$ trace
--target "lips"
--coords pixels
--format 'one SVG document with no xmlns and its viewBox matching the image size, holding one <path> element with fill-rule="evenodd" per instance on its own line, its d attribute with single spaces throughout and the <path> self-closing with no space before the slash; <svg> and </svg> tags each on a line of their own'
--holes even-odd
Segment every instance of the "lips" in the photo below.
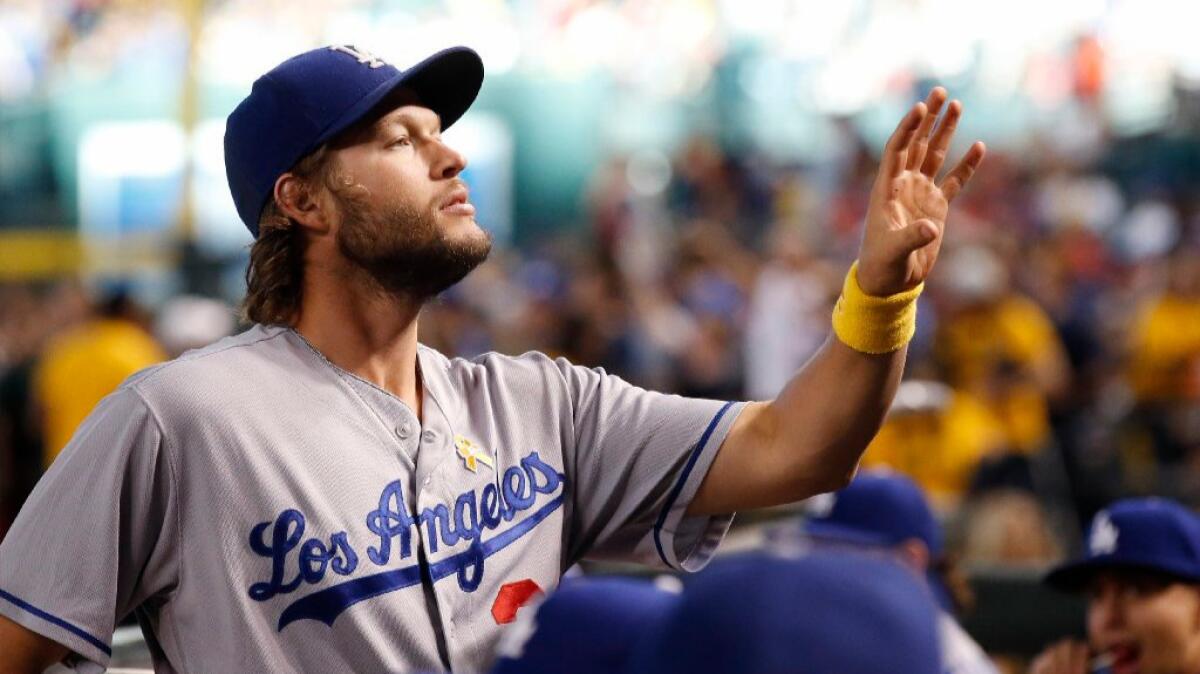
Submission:
<svg viewBox="0 0 1200 674">
<path fill-rule="evenodd" d="M 1133 644 L 1122 644 L 1112 647 L 1108 652 L 1112 657 L 1111 668 L 1114 674 L 1137 674 L 1140 670 L 1140 647 Z"/>
<path fill-rule="evenodd" d="M 456 215 L 473 216 L 475 213 L 475 208 L 468 200 L 469 193 L 464 185 L 455 189 L 443 200 L 439 208 L 440 212 Z"/>
</svg>

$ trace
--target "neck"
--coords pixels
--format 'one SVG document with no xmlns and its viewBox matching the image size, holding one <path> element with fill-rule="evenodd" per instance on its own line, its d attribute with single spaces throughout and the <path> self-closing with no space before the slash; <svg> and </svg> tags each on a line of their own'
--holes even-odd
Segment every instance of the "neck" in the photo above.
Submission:
<svg viewBox="0 0 1200 674">
<path fill-rule="evenodd" d="M 333 273 L 319 267 L 310 267 L 305 275 L 302 310 L 293 327 L 330 362 L 391 393 L 410 406 L 420 420 L 422 393 L 417 370 L 418 320 L 421 305 L 420 301 L 386 292 L 359 274 Z"/>
</svg>

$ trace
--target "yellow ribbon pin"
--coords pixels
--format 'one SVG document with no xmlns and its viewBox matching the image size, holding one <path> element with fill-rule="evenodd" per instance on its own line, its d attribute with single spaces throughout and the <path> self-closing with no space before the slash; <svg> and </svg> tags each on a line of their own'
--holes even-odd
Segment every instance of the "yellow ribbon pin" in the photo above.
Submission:
<svg viewBox="0 0 1200 674">
<path fill-rule="evenodd" d="M 466 468 L 472 472 L 477 472 L 478 464 L 482 464 L 494 470 L 495 468 L 493 458 L 488 455 L 486 450 L 463 436 L 456 435 L 454 439 L 457 453 L 463 460 Z"/>
</svg>

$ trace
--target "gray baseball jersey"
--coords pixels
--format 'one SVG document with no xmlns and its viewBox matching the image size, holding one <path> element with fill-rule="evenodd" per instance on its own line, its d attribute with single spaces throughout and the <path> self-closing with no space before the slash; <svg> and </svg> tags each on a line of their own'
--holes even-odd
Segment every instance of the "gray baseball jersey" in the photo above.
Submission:
<svg viewBox="0 0 1200 674">
<path fill-rule="evenodd" d="M 485 670 L 504 625 L 527 600 L 553 587 L 564 570 L 584 556 L 624 559 L 691 571 L 706 562 L 725 533 L 732 516 L 689 518 L 684 514 L 741 405 L 647 392 L 605 373 L 536 354 L 450 359 L 422 346 L 417 356 L 424 389 L 423 424 L 401 400 L 328 362 L 291 329 L 260 326 L 134 376 L 99 405 L 37 487 L 0 548 L 0 613 L 73 649 L 94 670 L 107 664 L 114 625 L 132 611 L 144 626 L 159 672 L 308 671 L 399 672 L 445 668 L 466 672 Z"/>
</svg>

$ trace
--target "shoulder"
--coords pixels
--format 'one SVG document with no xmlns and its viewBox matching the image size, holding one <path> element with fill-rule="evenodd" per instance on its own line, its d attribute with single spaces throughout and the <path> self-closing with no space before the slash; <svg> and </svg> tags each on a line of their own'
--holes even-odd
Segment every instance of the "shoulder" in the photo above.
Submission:
<svg viewBox="0 0 1200 674">
<path fill-rule="evenodd" d="M 186 401 L 193 404 L 212 398 L 227 399 L 241 394 L 252 394 L 258 388 L 278 379 L 285 373 L 294 372 L 299 364 L 295 346 L 286 339 L 287 328 L 273 326 L 255 326 L 245 332 L 219 340 L 205 347 L 187 352 L 172 360 L 143 369 L 126 379 L 120 389 L 129 389 L 145 400 L 150 407 L 169 406 L 173 402 Z"/>
<path fill-rule="evenodd" d="M 427 371 L 426 381 L 436 388 L 439 383 L 468 398 L 483 396 L 495 401 L 501 398 L 518 401 L 535 400 L 544 405 L 554 400 L 564 401 L 578 399 L 586 392 L 594 389 L 610 379 L 616 380 L 599 368 L 591 369 L 573 364 L 564 358 L 552 358 L 544 353 L 533 351 L 516 356 L 490 352 L 471 358 L 449 358 L 429 348 L 421 346 L 421 364 Z"/>
<path fill-rule="evenodd" d="M 942 639 L 943 661 L 943 671 L 949 674 L 998 674 L 995 666 L 980 646 L 967 634 L 953 617 L 943 612 L 939 617 L 939 629 Z"/>
<path fill-rule="evenodd" d="M 544 353 L 536 351 L 531 351 L 515 356 L 492 352 L 488 352 L 468 359 L 459 357 L 450 358 L 431 348 L 422 345 L 420 349 L 422 356 L 422 364 L 425 368 L 432 364 L 452 379 L 465 382 L 493 379 L 543 379 L 548 377 L 563 380 L 571 371 L 588 369 L 574 365 L 564 358 L 552 358 Z"/>
</svg>

